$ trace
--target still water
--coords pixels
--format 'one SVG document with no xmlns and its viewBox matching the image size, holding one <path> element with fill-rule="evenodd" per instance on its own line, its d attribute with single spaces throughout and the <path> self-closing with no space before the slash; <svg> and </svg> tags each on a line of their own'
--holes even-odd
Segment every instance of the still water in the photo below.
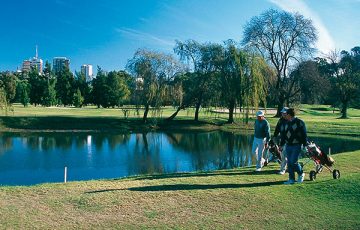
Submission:
<svg viewBox="0 0 360 230">
<path fill-rule="evenodd" d="M 232 133 L 218 131 L 203 133 L 159 133 L 155 132 L 149 133 L 125 134 L 81 134 L 77 133 L 43 134 L 4 134 L 0 136 L 0 185 L 26 185 L 50 182 L 62 182 L 64 178 L 64 167 L 68 167 L 68 181 L 86 180 L 108 178 L 116 178 L 134 175 L 148 174 L 202 171 L 248 166 L 254 164 L 255 158 L 251 153 L 252 135 L 236 135 Z M 324 149 L 331 147 L 332 153 L 360 149 L 360 140 L 349 140 L 336 137 L 314 137 L 313 139 Z"/>
</svg>

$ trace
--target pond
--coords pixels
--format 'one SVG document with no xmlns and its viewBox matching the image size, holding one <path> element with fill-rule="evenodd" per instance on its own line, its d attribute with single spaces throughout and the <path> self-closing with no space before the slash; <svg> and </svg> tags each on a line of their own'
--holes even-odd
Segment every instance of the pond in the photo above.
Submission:
<svg viewBox="0 0 360 230">
<path fill-rule="evenodd" d="M 67 167 L 67 177 L 68 181 L 117 178 L 135 175 L 218 170 L 254 165 L 255 157 L 251 155 L 252 135 L 237 135 L 227 132 L 215 131 L 217 132 L 193 133 L 160 133 L 156 132 L 148 133 L 122 134 L 96 134 L 62 133 L 1 134 L 0 139 L 0 185 L 28 185 L 49 182 L 64 182 L 64 167 Z M 312 139 L 326 151 L 330 146 L 333 153 L 360 149 L 360 139 L 332 137 L 313 137 Z"/>
</svg>

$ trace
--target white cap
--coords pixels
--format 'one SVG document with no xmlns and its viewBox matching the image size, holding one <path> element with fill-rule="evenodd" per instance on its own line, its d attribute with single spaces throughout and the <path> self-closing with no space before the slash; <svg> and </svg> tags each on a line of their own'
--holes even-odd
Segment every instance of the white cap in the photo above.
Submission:
<svg viewBox="0 0 360 230">
<path fill-rule="evenodd" d="M 283 113 L 286 113 L 289 108 L 287 107 L 283 107 L 283 109 L 279 112 Z"/>
<path fill-rule="evenodd" d="M 264 112 L 260 110 L 258 111 L 257 111 L 256 115 L 257 117 L 261 117 L 264 116 Z"/>
</svg>

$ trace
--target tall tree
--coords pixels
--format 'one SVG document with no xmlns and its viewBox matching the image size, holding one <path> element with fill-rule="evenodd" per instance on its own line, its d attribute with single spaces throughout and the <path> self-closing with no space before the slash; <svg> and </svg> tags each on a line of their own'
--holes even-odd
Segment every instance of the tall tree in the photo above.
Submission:
<svg viewBox="0 0 360 230">
<path fill-rule="evenodd" d="M 173 79 L 176 73 L 180 70 L 180 66 L 176 60 L 170 55 L 157 52 L 151 51 L 144 49 L 138 49 L 135 54 L 133 58 L 128 61 L 127 68 L 133 75 L 137 80 L 137 87 L 136 94 L 138 94 L 141 101 L 140 103 L 144 106 L 143 122 L 146 122 L 150 106 L 152 106 L 158 109 L 162 104 L 164 98 L 166 87 L 169 81 Z"/>
<path fill-rule="evenodd" d="M 5 72 L 0 73 L 0 87 L 4 90 L 8 104 L 9 102 L 10 104 L 15 97 L 16 93 L 16 76 L 12 73 L 7 71 Z"/>
<path fill-rule="evenodd" d="M 321 74 L 320 69 L 319 63 L 315 61 L 310 60 L 306 61 L 300 63 L 295 70 L 291 73 L 292 77 L 298 79 L 301 92 L 301 96 L 300 100 L 301 103 L 310 104 L 321 104 L 325 102 L 329 93 L 331 86 L 329 78 Z"/>
<path fill-rule="evenodd" d="M 217 44 L 213 44 L 209 43 L 201 44 L 193 40 L 188 40 L 184 42 L 176 41 L 176 45 L 174 49 L 175 53 L 179 55 L 181 60 L 185 61 L 188 65 L 189 71 L 193 73 L 185 76 L 192 78 L 187 78 L 189 84 L 186 85 L 191 86 L 188 90 L 188 95 L 192 95 L 185 98 L 188 100 L 182 100 L 182 105 L 179 106 L 178 110 L 189 106 L 193 104 L 195 105 L 195 113 L 194 120 L 198 122 L 199 116 L 199 112 L 202 105 L 208 101 L 212 97 L 213 93 L 212 88 L 214 84 L 215 75 L 216 71 L 216 67 L 213 61 L 214 55 L 214 51 L 219 47 Z"/>
<path fill-rule="evenodd" d="M 348 107 L 353 103 L 359 100 L 360 96 L 360 47 L 354 47 L 351 52 L 343 51 L 341 53 L 341 59 L 337 63 L 335 58 L 330 59 L 329 68 L 331 70 L 333 79 L 333 88 L 332 93 L 336 95 L 337 100 L 341 103 L 341 118 L 348 118 L 347 111 Z"/>
<path fill-rule="evenodd" d="M 41 80 L 41 76 L 36 69 L 31 69 L 29 73 L 29 79 L 30 91 L 29 95 L 30 99 L 30 103 L 34 105 L 35 107 L 38 105 L 42 103 L 43 89 L 43 85 Z"/>
<path fill-rule="evenodd" d="M 99 108 L 101 107 L 99 106 L 106 104 L 106 96 L 105 94 L 108 89 L 106 85 L 106 77 L 107 73 L 104 71 L 98 66 L 97 74 L 95 79 L 93 79 L 92 84 L 93 91 L 92 92 L 93 103 Z"/>
<path fill-rule="evenodd" d="M 92 103 L 91 90 L 91 83 L 86 81 L 86 77 L 84 73 L 80 72 L 75 72 L 75 88 L 80 90 L 82 96 L 84 100 L 83 99 L 83 104 L 87 104 Z"/>
<path fill-rule="evenodd" d="M 75 82 L 74 75 L 70 72 L 69 68 L 66 67 L 57 73 L 56 72 L 57 78 L 56 85 L 55 85 L 57 97 L 60 103 L 64 105 L 64 106 L 71 105 L 73 102 L 73 98 L 75 91 L 75 86 L 74 88 Z"/>
<path fill-rule="evenodd" d="M 289 74 L 292 66 L 297 63 L 303 58 L 312 54 L 315 49 L 313 48 L 317 39 L 317 33 L 312 21 L 297 13 L 293 14 L 288 12 L 269 9 L 259 16 L 255 16 L 249 21 L 245 27 L 242 43 L 248 47 L 256 50 L 262 54 L 272 65 L 275 69 L 277 78 L 275 90 L 273 93 L 277 94 L 277 116 L 280 116 L 280 110 L 290 98 L 296 96 L 296 94 L 292 92 L 294 84 L 289 78 Z"/>
<path fill-rule="evenodd" d="M 244 75 L 246 63 L 246 57 L 245 53 L 236 47 L 234 41 L 229 40 L 224 43 L 224 46 L 221 46 L 221 52 L 217 54 L 219 56 L 214 58 L 214 64 L 218 67 L 219 71 L 218 78 L 219 86 L 219 90 L 221 93 L 221 97 L 225 104 L 225 105 L 229 112 L 228 123 L 234 123 L 234 111 L 236 107 L 236 103 L 240 100 L 242 100 L 241 95 L 242 90 L 242 86 Z"/>
<path fill-rule="evenodd" d="M 55 88 L 56 82 L 56 78 L 51 68 L 51 66 L 49 62 L 47 61 L 44 68 L 43 75 L 39 78 L 43 81 L 41 82 L 43 89 L 43 93 L 41 101 L 41 104 L 44 106 L 51 106 L 56 105 L 57 102 L 56 97 L 56 92 Z"/>
<path fill-rule="evenodd" d="M 266 85 L 265 77 L 271 78 L 274 74 L 273 68 L 270 68 L 262 57 L 254 54 L 248 54 L 246 63 L 247 63 L 245 70 L 246 72 L 242 86 L 243 86 L 243 102 L 245 109 L 245 122 L 248 123 L 249 113 L 252 108 L 258 109 L 261 102 L 265 108 L 266 104 L 267 84 Z"/>
<path fill-rule="evenodd" d="M 29 91 L 30 93 L 30 86 L 27 80 L 19 80 L 17 84 L 16 93 L 16 101 L 21 103 L 24 107 L 28 107 L 27 106 L 30 102 Z"/>
<path fill-rule="evenodd" d="M 128 74 L 124 71 L 112 71 L 108 74 L 106 82 L 109 88 L 109 99 L 108 97 L 109 102 L 109 106 L 113 107 L 118 106 L 122 106 L 127 99 L 128 99 L 130 92 L 130 91 L 127 84 L 126 85 L 127 76 Z"/>
</svg>

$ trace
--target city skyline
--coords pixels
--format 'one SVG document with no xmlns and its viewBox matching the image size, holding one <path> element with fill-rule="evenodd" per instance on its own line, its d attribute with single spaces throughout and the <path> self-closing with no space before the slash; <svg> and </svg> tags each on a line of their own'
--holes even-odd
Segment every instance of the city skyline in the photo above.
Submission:
<svg viewBox="0 0 360 230">
<path fill-rule="evenodd" d="M 296 11 L 312 20 L 319 33 L 319 39 L 317 46 L 321 53 L 327 53 L 332 50 L 347 50 L 360 45 L 360 32 L 357 27 L 360 23 L 360 16 L 357 12 L 360 8 L 360 0 L 321 0 L 317 1 L 303 0 L 256 0 L 249 2 L 233 0 L 220 1 L 214 0 L 179 1 L 163 0 L 150 0 L 120 1 L 108 0 L 99 2 L 94 0 L 84 2 L 65 0 L 56 0 L 48 1 L 42 0 L 24 1 L 15 0 L 2 3 L 3 12 L 0 16 L 0 23 L 3 33 L 0 37 L 0 71 L 8 70 L 13 71 L 21 67 L 23 61 L 34 56 L 36 46 L 38 46 L 38 55 L 44 62 L 48 61 L 51 63 L 54 57 L 66 57 L 71 60 L 70 70 L 79 72 L 82 65 L 88 63 L 93 65 L 96 72 L 96 65 L 108 71 L 124 69 L 127 62 L 138 48 L 144 48 L 173 54 L 173 48 L 177 39 L 181 41 L 192 39 L 202 42 L 213 42 L 220 43 L 225 40 L 232 39 L 238 42 L 242 39 L 243 27 L 252 17 L 260 14 L 270 8 L 285 10 L 292 12 Z"/>
</svg>

